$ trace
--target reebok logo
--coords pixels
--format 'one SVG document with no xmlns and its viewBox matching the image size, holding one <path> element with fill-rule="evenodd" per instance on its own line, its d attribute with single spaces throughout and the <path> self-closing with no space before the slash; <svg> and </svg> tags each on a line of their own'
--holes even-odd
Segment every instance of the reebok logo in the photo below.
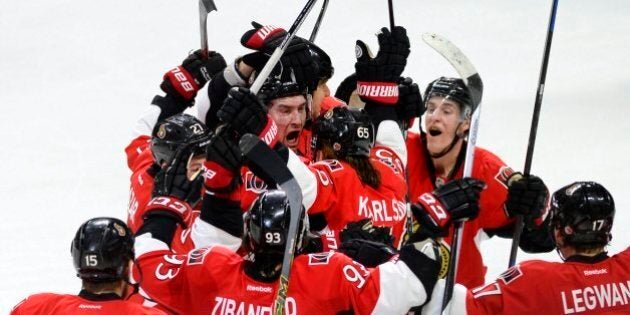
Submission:
<svg viewBox="0 0 630 315">
<path fill-rule="evenodd" d="M 602 269 L 586 270 L 583 271 L 584 275 L 587 276 L 597 275 L 606 274 L 608 273 L 607 269 L 603 268 Z"/>
<path fill-rule="evenodd" d="M 248 291 L 261 292 L 266 293 L 270 293 L 272 292 L 272 288 L 270 287 L 260 286 L 247 284 L 246 289 Z"/>
<path fill-rule="evenodd" d="M 77 307 L 81 309 L 100 309 L 103 307 L 100 305 L 91 305 L 85 304 L 81 304 Z"/>
</svg>

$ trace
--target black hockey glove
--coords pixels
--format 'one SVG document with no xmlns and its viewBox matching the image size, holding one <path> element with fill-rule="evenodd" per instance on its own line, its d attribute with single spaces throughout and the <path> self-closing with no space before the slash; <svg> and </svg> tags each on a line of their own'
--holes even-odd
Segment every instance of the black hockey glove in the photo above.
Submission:
<svg viewBox="0 0 630 315">
<path fill-rule="evenodd" d="M 268 117 L 265 107 L 256 96 L 249 89 L 242 87 L 234 87 L 229 91 L 228 96 L 220 110 L 217 113 L 217 117 L 223 122 L 229 125 L 231 129 L 237 132 L 239 136 L 249 133 L 257 135 L 271 147 L 275 145 L 277 141 L 277 127 L 274 121 Z"/>
<path fill-rule="evenodd" d="M 228 193 L 234 190 L 237 186 L 240 179 L 240 168 L 243 162 L 243 157 L 238 145 L 235 140 L 237 138 L 223 125 L 216 133 L 211 136 L 210 141 L 206 149 L 206 159 L 204 166 L 206 170 L 204 184 L 207 190 L 215 194 L 220 193 Z"/>
<path fill-rule="evenodd" d="M 508 179 L 508 195 L 505 204 L 505 209 L 509 217 L 514 217 L 518 215 L 523 215 L 525 226 L 529 229 L 533 228 L 542 223 L 541 217 L 545 210 L 549 196 L 549 192 L 542 179 L 534 175 L 525 176 L 519 172 L 511 175 Z"/>
<path fill-rule="evenodd" d="M 340 232 L 339 237 L 342 243 L 356 239 L 366 240 L 385 244 L 389 246 L 393 246 L 393 238 L 388 227 L 374 227 L 372 222 L 369 218 L 357 221 L 348 223 L 344 229 Z"/>
<path fill-rule="evenodd" d="M 272 73 L 286 72 L 286 76 L 290 76 L 292 71 L 297 83 L 304 88 L 308 88 L 310 92 L 315 89 L 319 80 L 318 75 L 318 66 L 309 49 L 308 43 L 305 39 L 295 36 L 280 59 L 279 64 L 274 69 Z M 263 26 L 257 22 L 252 22 L 253 28 L 244 33 L 241 39 L 241 44 L 245 47 L 256 50 L 258 52 L 247 54 L 242 57 L 241 61 L 259 71 L 264 67 L 272 53 L 280 44 L 287 34 L 284 29 L 273 26 Z"/>
<path fill-rule="evenodd" d="M 421 282 L 426 292 L 432 292 L 434 286 L 444 265 L 443 256 L 441 252 L 440 247 L 433 239 L 427 239 L 426 240 L 405 245 L 400 249 L 399 260 L 405 263 L 414 274 Z"/>
<path fill-rule="evenodd" d="M 361 239 L 352 239 L 342 243 L 339 249 L 340 252 L 367 267 L 373 268 L 390 260 L 392 256 L 396 255 L 396 251 L 389 245 L 378 242 Z"/>
<path fill-rule="evenodd" d="M 479 180 L 471 178 L 463 178 L 448 182 L 431 193 L 424 193 L 418 199 L 418 203 L 412 205 L 411 209 L 415 218 L 421 226 L 419 233 L 427 233 L 442 236 L 452 221 L 463 221 L 476 218 L 479 212 L 479 207 L 478 202 L 481 192 L 485 187 L 485 183 Z M 425 236 L 421 234 L 413 238 L 420 239 Z"/>
<path fill-rule="evenodd" d="M 201 169 L 189 179 L 187 172 L 189 161 L 191 157 L 191 152 L 190 147 L 185 147 L 178 150 L 170 165 L 166 166 L 156 174 L 152 194 L 153 198 L 147 206 L 147 212 L 146 217 L 156 214 L 156 210 L 161 215 L 170 216 L 177 220 L 185 228 L 190 220 L 192 209 L 201 199 L 201 191 L 203 180 Z"/>
<path fill-rule="evenodd" d="M 357 93 L 364 102 L 374 102 L 387 105 L 395 105 L 398 101 L 398 81 L 405 67 L 410 50 L 409 40 L 407 36 L 405 28 L 396 25 L 391 33 L 387 28 L 382 28 L 378 35 L 379 51 L 375 58 L 373 57 L 367 45 L 360 40 L 357 40 L 355 49 L 357 60 L 355 67 L 357 79 Z"/>
<path fill-rule="evenodd" d="M 406 129 L 412 126 L 414 119 L 423 115 L 425 109 L 420 91 L 418 86 L 411 78 L 407 77 L 408 78 L 400 78 L 398 86 L 399 92 L 399 98 L 396 107 L 398 118 Z"/>
<path fill-rule="evenodd" d="M 202 59 L 201 50 L 197 50 L 183 61 L 181 66 L 178 66 L 173 69 L 168 71 L 164 76 L 160 88 L 169 95 L 190 103 L 187 105 L 191 106 L 194 99 L 198 91 L 209 81 L 212 76 L 221 71 L 226 67 L 226 63 L 222 55 L 213 51 L 209 52 L 208 59 Z"/>
<path fill-rule="evenodd" d="M 360 263 L 368 267 L 374 267 L 389 260 L 396 252 L 393 248 L 393 238 L 390 233 L 390 229 L 386 227 L 374 227 L 370 219 L 365 219 L 358 221 L 349 223 L 339 234 L 341 245 L 338 250 Z"/>
</svg>

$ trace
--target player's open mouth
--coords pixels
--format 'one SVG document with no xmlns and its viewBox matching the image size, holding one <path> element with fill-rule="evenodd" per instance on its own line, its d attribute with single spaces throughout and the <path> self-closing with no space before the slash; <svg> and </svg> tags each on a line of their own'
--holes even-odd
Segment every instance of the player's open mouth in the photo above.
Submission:
<svg viewBox="0 0 630 315">
<path fill-rule="evenodd" d="M 286 141 L 289 146 L 297 145 L 300 132 L 300 131 L 295 130 L 297 131 L 292 131 L 288 133 L 287 134 L 285 138 Z"/>
<path fill-rule="evenodd" d="M 430 129 L 429 130 L 429 134 L 434 137 L 441 135 L 442 131 L 436 128 L 432 128 Z"/>
</svg>

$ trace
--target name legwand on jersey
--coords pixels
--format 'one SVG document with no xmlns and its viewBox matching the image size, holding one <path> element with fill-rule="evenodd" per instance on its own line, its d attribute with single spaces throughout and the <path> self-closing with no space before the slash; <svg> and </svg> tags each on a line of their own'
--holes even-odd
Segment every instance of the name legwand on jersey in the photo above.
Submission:
<svg viewBox="0 0 630 315">
<path fill-rule="evenodd" d="M 357 82 L 357 94 L 363 98 L 366 98 L 380 103 L 387 104 L 397 104 L 399 95 L 398 87 L 398 83 L 386 82 Z"/>
<path fill-rule="evenodd" d="M 602 309 L 615 307 L 619 306 L 628 305 L 630 298 L 630 281 L 625 282 L 609 283 L 580 288 L 569 291 L 561 291 L 560 295 L 562 302 L 564 314 L 576 314 L 597 309 Z"/>
</svg>

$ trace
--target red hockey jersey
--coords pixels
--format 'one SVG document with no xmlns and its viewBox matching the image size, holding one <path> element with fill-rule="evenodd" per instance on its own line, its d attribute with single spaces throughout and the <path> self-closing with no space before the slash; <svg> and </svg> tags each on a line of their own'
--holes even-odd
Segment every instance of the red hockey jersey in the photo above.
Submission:
<svg viewBox="0 0 630 315">
<path fill-rule="evenodd" d="M 137 261 L 143 276 L 142 289 L 154 300 L 180 314 L 271 314 L 279 282 L 266 283 L 254 280 L 245 274 L 244 269 L 246 261 L 239 255 L 221 246 L 198 248 L 185 255 L 174 255 L 163 242 L 142 235 L 136 239 L 136 252 L 139 256 Z M 327 252 L 318 254 L 298 255 L 293 262 L 285 307 L 285 314 L 337 314 L 344 311 L 352 311 L 356 314 L 380 313 L 387 314 L 404 314 L 411 306 L 423 304 L 426 299 L 426 293 L 420 281 L 402 261 L 391 261 L 370 270 L 340 253 Z"/>
<path fill-rule="evenodd" d="M 514 171 L 494 154 L 484 149 L 476 147 L 472 173 L 472 177 L 485 181 L 487 188 L 481 193 L 479 202 L 480 210 L 478 218 L 465 222 L 459 257 L 458 271 L 456 282 L 470 288 L 484 284 L 486 269 L 483 263 L 479 247 L 479 243 L 487 237 L 483 230 L 503 227 L 511 223 L 513 219 L 508 218 L 503 208 L 507 195 L 507 179 Z M 409 159 L 407 168 L 409 180 L 410 200 L 415 201 L 422 193 L 434 191 L 435 187 L 429 165 L 432 161 L 427 155 L 420 135 L 416 133 L 409 133 L 406 142 Z M 451 244 L 453 231 L 452 226 L 446 239 L 447 245 Z M 456 171 L 454 178 L 461 178 L 463 174 L 463 166 Z"/>
<path fill-rule="evenodd" d="M 167 314 L 155 308 L 148 308 L 136 303 L 134 303 L 117 298 L 109 299 L 90 299 L 80 296 L 64 294 L 42 293 L 30 296 L 16 305 L 10 314 L 13 315 L 51 315 L 96 314 L 141 314 L 154 315 Z"/>
<path fill-rule="evenodd" d="M 311 168 L 318 179 L 317 195 L 314 203 L 309 210 L 309 214 L 323 213 L 330 230 L 335 231 L 341 230 L 349 223 L 370 217 L 375 226 L 385 226 L 390 228 L 395 239 L 394 244 L 398 248 L 405 234 L 407 218 L 405 198 L 407 191 L 403 164 L 393 151 L 385 147 L 374 147 L 371 152 L 371 161 L 376 170 L 380 173 L 381 183 L 379 188 L 375 189 L 363 183 L 355 170 L 347 162 L 335 160 L 326 160 L 311 164 Z"/>
<path fill-rule="evenodd" d="M 524 262 L 509 269 L 493 282 L 484 286 L 468 291 L 466 298 L 466 313 L 472 315 L 529 314 L 533 315 L 550 314 L 630 314 L 630 248 L 618 254 L 597 263 L 589 263 L 570 261 L 562 263 L 539 261 L 530 261 Z"/>
</svg>

